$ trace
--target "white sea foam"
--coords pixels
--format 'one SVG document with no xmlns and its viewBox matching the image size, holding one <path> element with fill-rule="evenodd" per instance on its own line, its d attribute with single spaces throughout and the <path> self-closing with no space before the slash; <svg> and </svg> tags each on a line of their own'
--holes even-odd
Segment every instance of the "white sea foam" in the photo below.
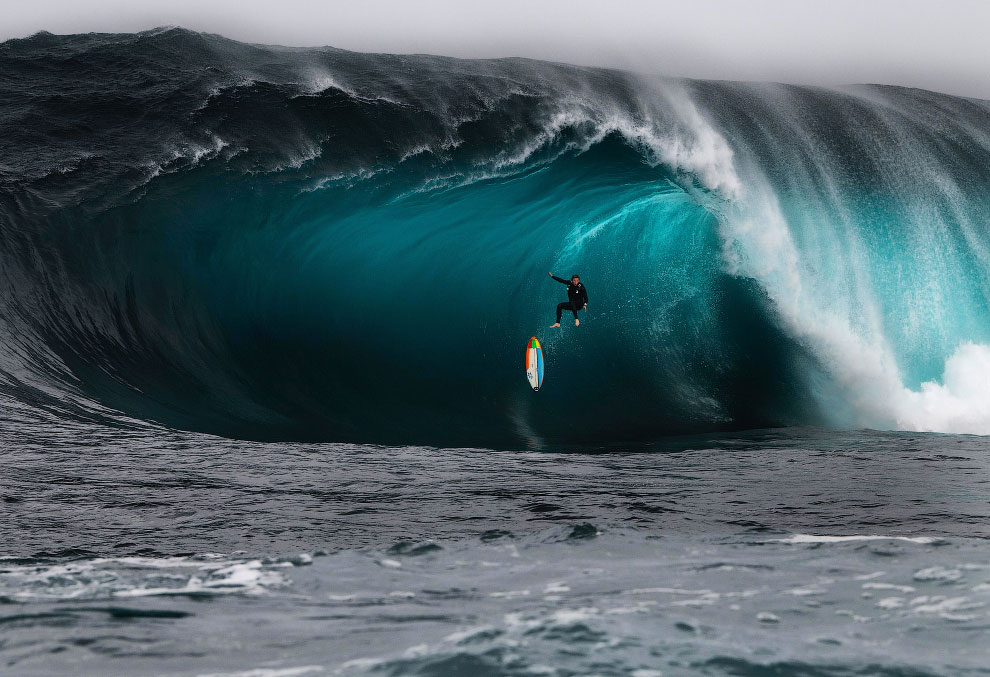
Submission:
<svg viewBox="0 0 990 677">
<path fill-rule="evenodd" d="M 859 317 L 853 317 L 823 298 L 830 286 L 815 278 L 803 261 L 774 197 L 764 194 L 762 198 L 752 198 L 759 205 L 753 216 L 735 215 L 723 221 L 724 257 L 731 273 L 753 277 L 762 283 L 775 302 L 788 329 L 798 339 L 813 346 L 855 410 L 857 418 L 842 424 L 869 427 L 934 432 L 990 434 L 990 345 L 963 342 L 946 361 L 941 382 L 931 381 L 914 390 L 904 386 L 897 356 L 882 332 L 879 309 L 873 303 L 865 301 L 859 305 Z"/>
<path fill-rule="evenodd" d="M 313 665 L 284 668 L 258 668 L 235 672 L 213 673 L 203 673 L 196 677 L 296 677 L 300 675 L 305 675 L 324 670 L 323 666 Z"/>
<path fill-rule="evenodd" d="M 431 144 L 423 143 L 413 146 L 402 152 L 397 163 L 401 163 L 418 156 L 424 154 L 443 155 L 454 148 L 456 148 L 461 142 L 455 139 L 447 138 L 439 142 Z"/>
<path fill-rule="evenodd" d="M 681 599 L 670 602 L 670 606 L 679 607 L 701 607 L 714 605 L 723 596 L 715 592 L 710 592 L 698 597 L 687 599 Z"/>
<path fill-rule="evenodd" d="M 563 609 L 553 612 L 548 619 L 548 623 L 556 625 L 569 625 L 583 621 L 594 617 L 600 615 L 600 610 L 594 607 L 585 607 L 576 609 Z"/>
<path fill-rule="evenodd" d="M 848 190 L 840 184 L 825 154 L 813 152 L 805 154 L 830 215 L 807 225 L 817 232 L 816 250 L 809 250 L 806 237 L 799 248 L 792 226 L 786 219 L 775 192 L 758 161 L 752 158 L 739 159 L 723 150 L 717 134 L 686 104 L 679 113 L 694 132 L 697 159 L 680 163 L 691 171 L 707 172 L 704 184 L 724 186 L 728 202 L 713 207 L 719 211 L 724 259 L 729 273 L 757 279 L 773 300 L 787 332 L 815 352 L 851 407 L 851 415 L 826 406 L 836 425 L 934 432 L 990 434 L 990 346 L 961 337 L 945 361 L 941 377 L 912 388 L 906 386 L 900 356 L 885 330 L 891 308 L 884 307 L 876 292 L 868 246 L 856 230 L 862 217 L 844 204 Z M 944 306 L 947 292 L 935 279 L 923 290 L 904 289 L 909 307 L 901 315 L 915 342 L 927 341 Z M 905 202 L 907 222 L 900 226 L 919 242 L 919 251 L 943 249 L 940 232 L 951 230 L 929 201 Z M 978 259 L 986 262 L 990 248 L 966 217 L 961 190 L 946 176 L 934 183 L 961 229 L 967 246 Z M 782 105 L 780 119 L 795 142 L 814 151 L 816 142 L 799 116 L 790 121 L 786 113 L 786 95 L 774 90 Z M 941 263 L 921 253 L 914 268 L 930 260 L 931 276 L 941 273 Z M 927 155 L 920 146 L 895 156 L 902 159 L 923 158 Z M 945 174 L 925 165 L 925 174 Z M 819 205 L 808 205 L 809 220 Z M 738 184 L 731 179 L 735 172 L 744 178 Z M 836 243 L 821 242 L 824 233 Z M 837 291 L 836 280 L 847 286 Z"/>
<path fill-rule="evenodd" d="M 210 160 L 219 156 L 223 150 L 229 146 L 228 142 L 216 135 L 211 135 L 209 143 L 205 144 L 187 141 L 169 147 L 162 157 L 145 165 L 146 175 L 140 185 L 144 185 L 163 174 L 167 174 L 198 165 L 205 160 Z"/>
<path fill-rule="evenodd" d="M 969 611 L 986 606 L 980 602 L 975 602 L 964 596 L 958 597 L 945 598 L 925 604 L 920 604 L 913 606 L 912 611 L 916 613 L 923 614 L 929 613 L 934 614 L 943 614 L 954 613 L 962 611 Z"/>
<path fill-rule="evenodd" d="M 21 601 L 35 601 L 77 599 L 99 599 L 198 594 L 241 594 L 256 595 L 284 585 L 287 581 L 278 570 L 282 567 L 280 563 L 269 565 L 259 560 L 233 560 L 218 556 L 201 556 L 196 558 L 178 557 L 151 558 L 144 557 L 98 558 L 53 565 L 8 565 L 0 569 L 0 594 Z"/>
<path fill-rule="evenodd" d="M 355 94 L 352 90 L 341 83 L 338 77 L 325 70 L 317 70 L 315 69 L 308 73 L 303 85 L 304 91 L 310 94 L 315 94 L 323 92 L 329 89 L 337 89 L 350 94 Z"/>
<path fill-rule="evenodd" d="M 514 599 L 522 597 L 526 597 L 530 595 L 530 590 L 524 589 L 522 590 L 496 591 L 489 593 L 489 596 L 493 598 L 508 599 Z"/>
<path fill-rule="evenodd" d="M 710 594 L 713 591 L 705 589 L 698 590 L 694 589 L 687 589 L 664 587 L 652 587 L 650 588 L 642 588 L 627 590 L 622 594 L 665 594 L 693 596 Z"/>
<path fill-rule="evenodd" d="M 893 609 L 903 607 L 905 603 L 904 597 L 888 597 L 882 599 L 877 602 L 877 606 L 884 609 Z"/>
<path fill-rule="evenodd" d="M 915 588 L 911 586 L 886 583 L 863 583 L 862 588 L 867 589 L 890 590 L 894 590 L 905 593 L 915 592 Z"/>
<path fill-rule="evenodd" d="M 935 566 L 920 570 L 914 573 L 914 579 L 920 581 L 945 581 L 949 582 L 961 579 L 963 575 L 959 569 L 940 566 Z"/>
<path fill-rule="evenodd" d="M 933 381 L 923 383 L 919 391 L 900 388 L 893 406 L 898 428 L 926 431 L 952 432 L 990 435 L 990 345 L 968 342 L 959 346 L 946 362 L 941 383 Z"/>
<path fill-rule="evenodd" d="M 816 586 L 810 587 L 802 587 L 794 588 L 784 591 L 795 596 L 814 596 L 826 594 L 827 590 L 824 588 Z"/>
<path fill-rule="evenodd" d="M 481 635 L 495 631 L 493 626 L 480 626 L 466 629 L 452 633 L 443 638 L 443 641 L 457 644 Z"/>
<path fill-rule="evenodd" d="M 585 152 L 612 134 L 618 134 L 632 145 L 640 149 L 653 165 L 663 165 L 675 173 L 693 177 L 705 187 L 729 199 L 737 199 L 742 195 L 743 185 L 733 163 L 733 151 L 725 139 L 704 117 L 688 96 L 675 83 L 668 83 L 664 90 L 654 91 L 662 99 L 661 110 L 653 106 L 650 113 L 635 114 L 625 107 L 603 100 L 573 98 L 561 101 L 559 107 L 544 122 L 541 130 L 520 145 L 497 155 L 489 170 L 496 173 L 524 165 L 535 155 L 557 144 L 557 150 L 548 160 L 570 151 Z M 565 143 L 559 144 L 566 129 L 578 132 Z"/>
<path fill-rule="evenodd" d="M 794 544 L 813 544 L 887 540 L 905 541 L 920 544 L 929 544 L 937 542 L 939 539 L 932 537 L 918 537 L 871 535 L 824 536 L 820 535 L 796 534 L 785 538 L 772 540 L 771 542 Z"/>
<path fill-rule="evenodd" d="M 743 184 L 736 170 L 733 151 L 726 140 L 702 115 L 686 93 L 671 83 L 663 91 L 678 120 L 684 127 L 685 133 L 662 137 L 654 147 L 658 149 L 660 157 L 665 164 L 676 169 L 682 169 L 698 176 L 706 187 L 718 191 L 730 199 L 739 199 L 743 194 Z"/>
</svg>

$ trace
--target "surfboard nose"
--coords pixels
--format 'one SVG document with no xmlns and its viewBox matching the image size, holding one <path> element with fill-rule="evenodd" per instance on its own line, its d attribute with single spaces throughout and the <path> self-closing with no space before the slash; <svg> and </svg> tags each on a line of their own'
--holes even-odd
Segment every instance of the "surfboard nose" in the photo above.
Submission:
<svg viewBox="0 0 990 677">
<path fill-rule="evenodd" d="M 526 354 L 526 368 L 527 378 L 534 391 L 539 391 L 544 377 L 544 363 L 542 349 L 538 340 L 536 337 L 531 337 L 527 345 Z"/>
</svg>

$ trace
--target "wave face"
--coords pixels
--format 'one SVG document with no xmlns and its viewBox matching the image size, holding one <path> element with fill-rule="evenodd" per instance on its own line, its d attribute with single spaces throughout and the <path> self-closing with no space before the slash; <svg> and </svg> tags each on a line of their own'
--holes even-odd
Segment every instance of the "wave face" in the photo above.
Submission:
<svg viewBox="0 0 990 677">
<path fill-rule="evenodd" d="M 990 434 L 990 103 L 874 85 L 843 89 L 678 80 L 515 59 L 477 61 L 254 46 L 171 28 L 132 35 L 35 36 L 0 44 L 0 262 L 5 280 L 0 295 L 0 389 L 11 407 L 66 417 L 155 423 L 238 438 L 513 446 L 636 441 L 670 434 L 787 425 L 888 428 Z M 582 275 L 591 299 L 580 329 L 547 330 L 564 290 L 545 274 Z M 524 343 L 534 333 L 544 344 L 548 377 L 540 394 L 529 390 L 523 369 Z"/>
</svg>

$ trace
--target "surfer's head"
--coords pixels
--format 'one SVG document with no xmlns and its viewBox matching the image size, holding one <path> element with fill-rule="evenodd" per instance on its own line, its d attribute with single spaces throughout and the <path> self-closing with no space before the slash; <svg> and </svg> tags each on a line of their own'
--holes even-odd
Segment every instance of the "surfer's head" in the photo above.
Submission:
<svg viewBox="0 0 990 677">
<path fill-rule="evenodd" d="M 579 276 L 575 274 L 576 275 L 572 275 L 571 280 L 572 284 L 577 284 L 580 280 Z"/>
</svg>

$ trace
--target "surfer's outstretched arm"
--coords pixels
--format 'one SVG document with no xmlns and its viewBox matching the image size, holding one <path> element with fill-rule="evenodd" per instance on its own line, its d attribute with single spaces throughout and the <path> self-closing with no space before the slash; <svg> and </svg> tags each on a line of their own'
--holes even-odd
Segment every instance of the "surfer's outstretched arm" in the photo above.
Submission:
<svg viewBox="0 0 990 677">
<path fill-rule="evenodd" d="M 554 280 L 566 285 L 570 284 L 567 280 L 557 277 L 552 274 L 552 271 L 547 274 Z"/>
</svg>

